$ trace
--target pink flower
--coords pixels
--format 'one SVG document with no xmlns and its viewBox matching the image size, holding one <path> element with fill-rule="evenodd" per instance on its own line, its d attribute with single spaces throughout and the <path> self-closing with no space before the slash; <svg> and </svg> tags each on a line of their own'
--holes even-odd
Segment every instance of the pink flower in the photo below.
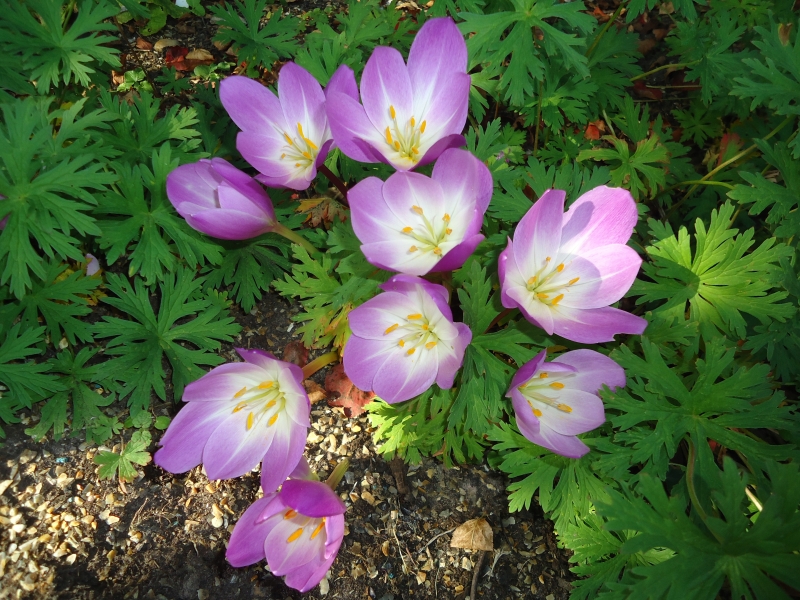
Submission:
<svg viewBox="0 0 800 600">
<path fill-rule="evenodd" d="M 361 249 L 369 262 L 383 269 L 421 276 L 433 271 L 444 271 L 459 268 L 485 237 L 480 234 L 484 213 L 492 197 L 492 177 L 487 167 L 466 150 L 451 149 L 444 151 L 435 165 L 431 178 L 416 173 L 396 172 L 385 183 L 374 177 L 367 178 L 352 188 L 348 194 L 355 234 L 363 243 Z"/>
<path fill-rule="evenodd" d="M 426 390 L 435 382 L 442 388 L 452 387 L 456 373 L 462 364 L 466 346 L 471 342 L 472 334 L 467 324 L 454 323 L 448 300 L 448 291 L 443 287 L 413 276 L 396 275 L 380 286 L 386 292 L 371 299 L 349 313 L 349 324 L 353 332 L 344 349 L 343 363 L 346 374 L 359 389 L 371 390 L 388 403 L 400 402 L 415 397 Z"/>
<path fill-rule="evenodd" d="M 217 367 L 185 388 L 183 399 L 187 404 L 177 415 L 160 441 L 161 447 L 154 456 L 154 463 L 173 473 L 185 472 L 202 463 L 210 479 L 225 479 L 240 476 L 250 471 L 262 460 L 261 477 L 262 487 L 266 490 L 275 490 L 295 468 L 304 450 L 309 423 L 310 403 L 302 384 L 303 378 L 301 369 L 295 365 L 277 360 L 271 354 L 258 350 L 236 349 L 245 363 L 228 363 Z"/>
<path fill-rule="evenodd" d="M 630 194 L 625 190 L 600 186 L 579 197 L 564 215 L 565 191 L 547 190 L 517 225 L 514 236 L 500 256 L 498 269 L 502 290 L 502 305 L 508 308 L 519 308 L 527 319 L 547 332 L 578 342 L 591 343 L 611 341 L 617 333 L 642 334 L 647 324 L 644 319 L 608 306 L 620 299 L 632 285 L 642 261 L 633 249 L 625 245 L 631 235 L 638 218 L 636 205 Z"/>
<path fill-rule="evenodd" d="M 434 161 L 446 148 L 462 146 L 465 142 L 461 133 L 466 122 L 470 81 L 467 71 L 467 49 L 462 35 L 450 17 L 429 19 L 419 31 L 410 49 L 407 67 L 399 51 L 392 48 L 377 46 L 368 60 L 362 76 L 360 88 L 362 104 L 344 94 L 333 92 L 328 95 L 327 112 L 334 138 L 338 147 L 349 157 L 362 162 L 386 162 L 402 172 Z"/>
<path fill-rule="evenodd" d="M 180 215 L 184 217 L 191 227 L 213 237 L 231 240 L 241 240 L 251 238 L 276 229 L 277 222 L 270 198 L 258 182 L 223 159 L 214 158 L 180 166 L 167 175 L 167 196 Z"/>
<path fill-rule="evenodd" d="M 266 558 L 270 570 L 277 576 L 285 576 L 285 584 L 302 592 L 310 590 L 322 580 L 336 557 L 344 535 L 344 514 L 346 507 L 331 488 L 325 483 L 313 480 L 305 459 L 301 459 L 298 469 L 283 485 L 279 492 L 268 493 L 249 507 L 236 524 L 229 543 L 226 555 L 228 562 L 235 567 L 247 566 Z"/>
<path fill-rule="evenodd" d="M 625 386 L 625 371 L 610 358 L 591 350 L 576 350 L 560 355 L 556 361 L 545 363 L 546 351 L 542 352 L 520 368 L 514 376 L 506 396 L 511 397 L 519 430 L 527 439 L 556 453 L 571 458 L 579 458 L 590 450 L 576 435 L 596 428 L 605 421 L 603 404 L 597 393 L 604 384 L 612 388 Z"/>
<path fill-rule="evenodd" d="M 282 66 L 278 79 L 278 96 L 258 82 L 242 76 L 234 76 L 224 79 L 220 85 L 220 96 L 224 107 L 241 131 L 237 137 L 237 148 L 244 158 L 260 172 L 259 180 L 269 187 L 285 187 L 298 190 L 307 189 L 317 173 L 317 169 L 325 160 L 333 142 L 325 110 L 326 94 L 335 91 L 351 99 L 359 97 L 353 71 L 344 64 L 335 72 L 323 94 L 321 86 L 311 74 L 297 64 L 291 62 Z"/>
</svg>

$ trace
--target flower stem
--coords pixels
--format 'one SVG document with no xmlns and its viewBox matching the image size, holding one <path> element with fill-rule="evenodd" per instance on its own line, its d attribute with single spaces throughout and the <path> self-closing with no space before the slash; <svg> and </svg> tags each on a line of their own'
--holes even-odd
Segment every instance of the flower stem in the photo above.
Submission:
<svg viewBox="0 0 800 600">
<path fill-rule="evenodd" d="M 700 503 L 694 483 L 694 474 L 696 454 L 695 448 L 691 439 L 687 439 L 688 447 L 688 455 L 686 477 L 687 487 L 692 505 L 700 518 L 718 542 L 722 543 L 721 539 L 712 529 L 708 527 L 707 521 L 708 517 L 704 509 Z"/>
<path fill-rule="evenodd" d="M 595 49 L 602 38 L 610 28 L 614 24 L 616 20 L 620 15 L 625 5 L 625 2 L 620 2 L 620 3 L 616 10 L 609 19 L 602 30 L 595 39 L 594 41 L 587 51 L 585 55 L 588 59 L 591 55 Z"/>
<path fill-rule="evenodd" d="M 339 354 L 335 350 L 324 354 L 315 359 L 302 368 L 304 379 L 307 379 L 322 368 L 339 360 Z"/>
<path fill-rule="evenodd" d="M 644 78 L 650 75 L 663 70 L 670 68 L 683 68 L 697 64 L 701 61 L 699 60 L 683 63 L 666 64 L 658 67 L 649 71 L 642 73 L 631 78 L 630 79 L 631 82 Z M 695 87 L 691 85 L 685 86 L 675 86 L 678 87 Z"/>
<path fill-rule="evenodd" d="M 342 195 L 344 204 L 349 206 L 347 193 L 348 191 L 345 183 L 326 166 L 323 164 L 318 167 L 318 171 L 325 175 L 328 179 L 339 191 Z"/>
<path fill-rule="evenodd" d="M 489 325 L 484 333 L 488 333 L 492 328 L 511 313 L 515 309 L 511 308 L 507 308 L 500 312 L 492 321 Z"/>
<path fill-rule="evenodd" d="M 304 238 L 292 230 L 279 223 L 276 223 L 272 230 L 272 232 L 282 236 L 290 241 L 303 247 L 308 253 L 310 255 L 318 253 L 318 250 L 313 246 Z"/>
<path fill-rule="evenodd" d="M 345 474 L 349 467 L 349 459 L 346 458 L 339 462 L 331 474 L 328 478 L 325 483 L 334 491 Z"/>
</svg>

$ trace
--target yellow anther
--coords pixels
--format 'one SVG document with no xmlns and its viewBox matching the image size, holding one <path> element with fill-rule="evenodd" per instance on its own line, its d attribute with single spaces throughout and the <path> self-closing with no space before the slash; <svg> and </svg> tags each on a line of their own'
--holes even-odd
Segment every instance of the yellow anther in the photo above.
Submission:
<svg viewBox="0 0 800 600">
<path fill-rule="evenodd" d="M 415 348 L 411 348 L 407 351 L 407 355 L 409 355 L 409 356 L 415 353 Z"/>
<path fill-rule="evenodd" d="M 254 423 L 254 415 L 251 411 L 248 415 L 246 425 L 246 429 L 249 431 L 252 427 Z"/>
<path fill-rule="evenodd" d="M 568 283 L 569 287 L 570 286 L 578 282 L 580 278 L 581 277 L 577 277 L 573 279 L 571 279 Z"/>
<path fill-rule="evenodd" d="M 448 223 L 450 223 L 449 222 L 451 218 L 449 214 L 447 213 L 446 212 L 442 218 L 442 220 Z"/>
<path fill-rule="evenodd" d="M 305 151 L 301 154 L 305 157 L 310 160 L 313 158 L 310 152 L 306 151 Z"/>
<path fill-rule="evenodd" d="M 392 106 L 394 105 L 390 105 L 389 109 L 391 118 L 394 119 L 396 118 L 396 112 L 394 107 Z"/>
<path fill-rule="evenodd" d="M 399 141 L 395 141 L 394 144 L 394 146 L 396 150 L 400 150 L 400 145 Z"/>
<path fill-rule="evenodd" d="M 391 135 L 390 128 L 387 126 L 385 131 L 386 137 L 387 142 L 391 145 L 393 145 L 393 140 Z"/>
<path fill-rule="evenodd" d="M 424 133 L 426 126 L 426 122 L 424 119 L 423 121 L 420 125 L 420 133 Z"/>
<path fill-rule="evenodd" d="M 302 166 L 301 163 L 295 163 L 295 167 L 300 167 Z"/>
<path fill-rule="evenodd" d="M 549 256 L 547 257 L 546 257 L 545 261 L 546 259 L 546 263 L 547 262 L 551 261 L 551 257 Z"/>
<path fill-rule="evenodd" d="M 421 215 L 423 214 L 423 210 L 420 206 L 414 205 L 410 208 L 412 208 L 412 211 L 419 215 Z"/>
<path fill-rule="evenodd" d="M 403 339 L 400 339 L 398 343 L 399 347 L 404 347 L 405 343 Z"/>
<path fill-rule="evenodd" d="M 534 276 L 530 278 L 527 283 L 529 285 L 534 285 L 536 282 L 538 277 Z"/>
<path fill-rule="evenodd" d="M 564 264 L 562 263 L 556 267 L 556 271 L 560 273 L 561 272 L 564 270 Z"/>
<path fill-rule="evenodd" d="M 422 327 L 422 329 L 426 331 L 429 330 L 429 326 L 427 324 L 423 324 Z"/>
<path fill-rule="evenodd" d="M 559 294 L 552 300 L 551 304 L 552 306 L 556 306 L 564 297 L 564 294 Z"/>
<path fill-rule="evenodd" d="M 267 381 L 263 382 L 258 385 L 258 389 L 268 389 L 272 387 L 274 385 L 274 381 Z"/>
<path fill-rule="evenodd" d="M 547 372 L 543 372 L 539 374 L 539 378 L 544 379 L 548 377 L 549 376 Z"/>
<path fill-rule="evenodd" d="M 396 323 L 392 325 L 385 330 L 384 335 L 386 335 L 396 330 L 399 326 L 399 325 L 400 324 Z"/>
<path fill-rule="evenodd" d="M 238 412 L 247 406 L 247 404 L 246 402 L 242 402 L 238 404 L 237 405 L 233 410 L 232 413 L 234 413 Z"/>
<path fill-rule="evenodd" d="M 310 537 L 310 539 L 314 539 L 323 529 L 325 526 L 325 519 L 323 518 L 319 525 L 318 525 L 312 533 Z"/>
<path fill-rule="evenodd" d="M 559 382 L 554 382 L 548 385 L 554 389 L 559 390 L 563 389 L 565 387 L 563 383 Z"/>
<path fill-rule="evenodd" d="M 293 145 L 293 141 L 291 137 L 286 133 L 284 135 L 286 140 L 289 145 Z"/>
<path fill-rule="evenodd" d="M 415 127 L 416 123 L 415 118 L 412 116 L 410 119 L 410 124 L 412 128 Z"/>
<path fill-rule="evenodd" d="M 412 232 L 413 230 L 413 228 L 409 226 L 402 228 L 402 232 L 407 234 Z"/>
<path fill-rule="evenodd" d="M 414 252 L 418 250 L 418 248 L 414 245 L 413 245 L 409 248 L 409 252 L 413 253 Z"/>
<path fill-rule="evenodd" d="M 542 412 L 539 409 L 533 408 L 532 409 L 533 414 L 537 417 L 537 418 L 542 416 Z"/>
<path fill-rule="evenodd" d="M 303 528 L 299 528 L 287 538 L 287 543 L 291 543 L 295 541 L 301 536 L 303 532 Z"/>
<path fill-rule="evenodd" d="M 268 423 L 268 427 L 270 427 L 274 425 L 278 418 L 278 413 L 276 413 L 269 419 Z"/>
<path fill-rule="evenodd" d="M 300 122 L 298 122 L 297 125 L 298 132 L 301 138 L 305 138 L 303 131 L 302 126 Z"/>
<path fill-rule="evenodd" d="M 234 394 L 234 398 L 238 398 L 242 396 L 246 393 L 247 389 L 246 386 L 244 387 Z"/>
<path fill-rule="evenodd" d="M 407 317 L 408 320 L 416 320 L 421 319 L 423 315 L 420 313 L 416 313 L 412 314 L 409 314 Z"/>
<path fill-rule="evenodd" d="M 452 233 L 452 229 L 451 228 L 447 228 L 445 231 L 446 234 L 448 235 Z"/>
<path fill-rule="evenodd" d="M 281 159 L 285 158 L 286 156 L 286 154 L 284 153 L 281 154 Z"/>
<path fill-rule="evenodd" d="M 318 146 L 311 140 L 307 138 L 304 138 L 305 142 L 315 150 L 318 150 Z"/>
<path fill-rule="evenodd" d="M 570 413 L 572 412 L 572 408 L 568 405 L 564 404 L 558 404 L 557 406 L 558 410 L 559 410 L 563 412 Z"/>
<path fill-rule="evenodd" d="M 549 296 L 549 294 L 543 293 L 536 293 L 535 296 L 540 299 L 547 299 Z"/>
<path fill-rule="evenodd" d="M 413 154 L 418 155 L 419 153 L 419 151 L 417 147 L 412 147 L 411 150 Z"/>
<path fill-rule="evenodd" d="M 425 346 L 427 349 L 431 349 L 435 347 L 437 343 L 434 341 L 433 341 L 426 343 Z"/>
<path fill-rule="evenodd" d="M 290 509 L 284 514 L 284 519 L 291 519 L 294 517 L 298 514 L 295 510 L 291 509 Z"/>
<path fill-rule="evenodd" d="M 276 400 L 272 400 L 266 404 L 264 408 L 265 410 L 270 408 L 274 406 L 276 404 Z"/>
<path fill-rule="evenodd" d="M 433 253 L 437 255 L 437 256 L 441 256 L 442 255 L 442 251 L 440 247 L 439 248 L 438 246 L 433 249 Z"/>
</svg>

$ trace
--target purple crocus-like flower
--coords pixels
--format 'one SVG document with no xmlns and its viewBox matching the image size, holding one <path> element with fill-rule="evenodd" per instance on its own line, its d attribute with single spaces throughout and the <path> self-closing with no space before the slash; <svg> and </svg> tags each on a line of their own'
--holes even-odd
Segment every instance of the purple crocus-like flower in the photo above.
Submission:
<svg viewBox="0 0 800 600">
<path fill-rule="evenodd" d="M 185 472 L 202 463 L 210 479 L 225 479 L 243 475 L 262 462 L 261 480 L 264 490 L 275 490 L 295 468 L 303 452 L 309 425 L 310 402 L 302 384 L 303 374 L 298 366 L 277 360 L 273 355 L 260 350 L 236 349 L 245 363 L 228 363 L 217 367 L 185 388 L 182 401 L 189 403 L 177 415 L 160 441 L 161 447 L 154 456 L 155 463 L 173 473 Z"/>
<path fill-rule="evenodd" d="M 580 458 L 590 449 L 575 435 L 589 431 L 601 425 L 605 420 L 603 404 L 597 393 L 604 384 L 612 388 L 625 386 L 625 371 L 610 358 L 591 350 L 577 350 L 564 353 L 555 361 L 545 363 L 546 351 L 542 352 L 520 368 L 514 376 L 506 396 L 511 397 L 519 430 L 527 439 L 556 453 L 571 458 Z"/>
<path fill-rule="evenodd" d="M 302 592 L 310 590 L 322 580 L 335 558 L 343 539 L 345 506 L 329 485 L 312 479 L 305 459 L 301 459 L 299 467 L 302 472 L 292 473 L 292 478 L 285 482 L 279 492 L 268 493 L 249 507 L 237 523 L 231 536 L 226 555 L 228 562 L 235 567 L 247 566 L 266 558 L 269 567 L 274 575 L 285 576 L 285 584 Z"/>
<path fill-rule="evenodd" d="M 349 313 L 349 322 L 352 333 L 345 347 L 343 361 L 345 372 L 356 386 L 364 390 L 372 390 L 386 402 L 393 403 L 407 400 L 427 390 L 434 381 L 442 388 L 451 388 L 456 374 L 462 363 L 466 347 L 471 341 L 472 333 L 467 325 L 453 322 L 447 290 L 443 287 L 410 275 L 396 275 L 380 286 L 386 292 L 371 299 Z"/>
<path fill-rule="evenodd" d="M 325 160 L 333 142 L 325 110 L 326 95 L 334 91 L 352 99 L 359 97 L 353 71 L 344 64 L 333 74 L 324 94 L 321 86 L 313 76 L 297 64 L 291 62 L 282 66 L 278 79 L 278 96 L 258 82 L 242 76 L 234 76 L 224 79 L 220 85 L 220 96 L 224 107 L 241 131 L 237 137 L 237 148 L 243 157 L 262 174 L 257 178 L 269 187 L 285 187 L 297 190 L 307 189 L 317 173 L 317 169 Z"/>
<path fill-rule="evenodd" d="M 527 319 L 547 332 L 578 342 L 591 343 L 611 341 L 617 333 L 642 334 L 647 324 L 644 319 L 608 306 L 620 299 L 632 285 L 642 261 L 633 249 L 625 245 L 631 235 L 638 218 L 636 204 L 626 190 L 600 186 L 579 197 L 564 215 L 565 191 L 548 190 L 523 217 L 499 260 L 499 274 L 502 290 L 502 305 L 508 308 L 518 307 Z"/>
<path fill-rule="evenodd" d="M 327 111 L 334 138 L 338 147 L 349 157 L 362 162 L 386 162 L 402 172 L 434 161 L 445 149 L 464 145 L 462 132 L 467 116 L 470 76 L 466 73 L 467 51 L 463 37 L 450 17 L 429 19 L 419 31 L 410 49 L 407 66 L 397 49 L 377 46 L 366 63 L 360 86 L 362 104 L 348 96 L 335 92 L 328 94 Z"/>
<path fill-rule="evenodd" d="M 276 229 L 277 222 L 270 198 L 258 182 L 223 159 L 214 158 L 180 166 L 168 174 L 166 187 L 168 197 L 180 215 L 184 217 L 191 227 L 216 238 L 232 240 L 241 240 L 251 238 Z"/>
<path fill-rule="evenodd" d="M 367 178 L 352 188 L 348 194 L 354 231 L 363 244 L 361 248 L 368 261 L 381 268 L 414 275 L 423 275 L 429 272 L 452 270 L 460 267 L 484 237 L 480 232 L 484 213 L 492 197 L 492 177 L 487 167 L 467 151 L 458 149 L 447 149 L 435 164 L 431 178 L 416 173 L 396 172 L 385 183 L 374 177 Z"/>
</svg>

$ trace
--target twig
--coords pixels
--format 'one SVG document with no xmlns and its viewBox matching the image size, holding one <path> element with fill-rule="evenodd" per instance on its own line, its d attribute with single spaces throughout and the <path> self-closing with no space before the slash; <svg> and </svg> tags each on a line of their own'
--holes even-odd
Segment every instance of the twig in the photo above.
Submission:
<svg viewBox="0 0 800 600">
<path fill-rule="evenodd" d="M 349 207 L 348 196 L 348 192 L 346 184 L 325 165 L 323 164 L 318 167 L 318 171 L 324 175 L 339 191 L 343 197 L 343 204 Z"/>
<path fill-rule="evenodd" d="M 473 576 L 472 580 L 470 596 L 470 600 L 476 600 L 477 594 L 477 587 L 478 577 L 483 561 L 486 551 L 481 550 L 479 554 L 477 562 L 474 568 Z"/>
<path fill-rule="evenodd" d="M 453 528 L 449 530 L 436 535 L 422 548 L 416 553 L 418 554 L 422 553 L 425 550 L 438 538 L 451 533 L 457 528 Z"/>
</svg>

